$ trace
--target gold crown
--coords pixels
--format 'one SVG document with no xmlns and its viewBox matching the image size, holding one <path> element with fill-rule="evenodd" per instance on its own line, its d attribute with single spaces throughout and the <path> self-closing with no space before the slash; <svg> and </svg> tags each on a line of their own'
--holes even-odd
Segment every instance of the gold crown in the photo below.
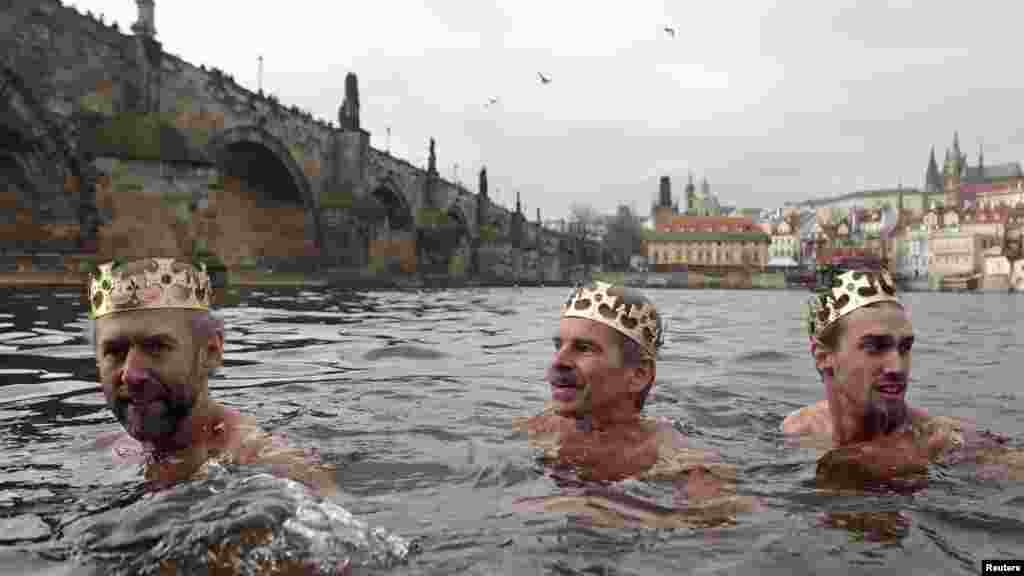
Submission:
<svg viewBox="0 0 1024 576">
<path fill-rule="evenodd" d="M 91 318 L 97 318 L 122 311 L 149 309 L 182 309 L 209 310 L 212 297 L 210 281 L 205 264 L 177 261 L 173 258 L 149 258 L 121 264 L 115 261 L 101 265 L 90 275 L 89 296 Z"/>
<path fill-rule="evenodd" d="M 646 354 L 653 359 L 656 355 L 657 350 L 663 343 L 663 328 L 662 321 L 653 304 L 644 295 L 632 289 L 603 282 L 594 282 L 588 285 L 575 288 L 561 307 L 561 317 L 575 317 L 588 319 L 605 324 L 638 343 Z"/>
<path fill-rule="evenodd" d="M 850 270 L 833 275 L 831 285 L 811 298 L 808 304 L 807 328 L 810 336 L 817 340 L 825 330 L 840 318 L 857 309 L 880 302 L 892 302 L 903 307 L 896 296 L 894 280 L 886 269 L 876 271 Z"/>
</svg>

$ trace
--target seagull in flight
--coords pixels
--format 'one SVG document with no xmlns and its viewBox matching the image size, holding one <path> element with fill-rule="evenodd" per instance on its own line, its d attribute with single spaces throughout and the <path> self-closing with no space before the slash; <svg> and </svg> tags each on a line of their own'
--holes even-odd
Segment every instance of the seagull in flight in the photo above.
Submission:
<svg viewBox="0 0 1024 576">
<path fill-rule="evenodd" d="M 538 71 L 538 76 L 542 84 L 549 84 L 551 81 L 551 79 L 543 74 L 539 72 Z"/>
<path fill-rule="evenodd" d="M 676 32 L 674 28 L 672 27 L 667 26 L 663 29 L 667 34 L 667 35 L 673 38 L 675 38 Z"/>
</svg>

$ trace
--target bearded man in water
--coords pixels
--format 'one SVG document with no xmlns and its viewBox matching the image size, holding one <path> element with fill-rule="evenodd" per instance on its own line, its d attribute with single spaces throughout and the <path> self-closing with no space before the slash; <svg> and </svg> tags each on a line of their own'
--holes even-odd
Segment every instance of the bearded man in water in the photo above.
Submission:
<svg viewBox="0 0 1024 576">
<path fill-rule="evenodd" d="M 851 270 L 836 274 L 828 288 L 810 299 L 808 322 L 812 357 L 825 386 L 826 399 L 791 413 L 783 420 L 782 431 L 786 434 L 806 436 L 834 447 L 818 463 L 818 479 L 841 484 L 869 480 L 885 480 L 925 470 L 929 462 L 959 460 L 968 452 L 983 461 L 997 454 L 1006 455 L 1000 446 L 1005 440 L 987 432 L 980 432 L 959 419 L 931 416 L 922 409 L 911 406 L 906 401 L 914 336 L 910 317 L 897 297 L 892 277 L 885 269 L 877 271 Z"/>
<path fill-rule="evenodd" d="M 301 451 L 290 448 L 258 429 L 253 419 L 210 399 L 207 378 L 223 363 L 224 335 L 222 323 L 211 315 L 212 288 L 204 266 L 168 258 L 150 258 L 123 264 L 113 262 L 102 265 L 91 275 L 89 286 L 90 317 L 95 321 L 93 338 L 100 380 L 107 404 L 125 431 L 100 440 L 99 447 L 112 449 L 118 459 L 143 463 L 145 477 L 161 486 L 194 476 L 211 460 L 226 463 L 267 465 L 275 475 L 291 478 L 327 494 L 334 489 L 330 471 L 311 462 Z"/>
<path fill-rule="evenodd" d="M 651 301 L 635 290 L 598 281 L 575 289 L 562 305 L 558 333 L 553 339 L 555 351 L 546 375 L 551 388 L 551 403 L 543 413 L 528 419 L 522 424 L 532 444 L 543 449 L 546 460 L 557 467 L 571 468 L 581 481 L 672 480 L 676 489 L 676 503 L 695 511 L 698 505 L 730 494 L 731 468 L 720 463 L 710 453 L 693 448 L 669 422 L 642 417 L 643 406 L 655 382 L 657 352 L 663 341 L 663 322 Z M 540 508 L 584 513 L 603 523 L 620 523 L 611 517 L 631 516 L 647 525 L 681 525 L 694 518 L 679 510 L 654 505 L 622 495 L 596 489 L 575 495 L 540 498 Z"/>
</svg>

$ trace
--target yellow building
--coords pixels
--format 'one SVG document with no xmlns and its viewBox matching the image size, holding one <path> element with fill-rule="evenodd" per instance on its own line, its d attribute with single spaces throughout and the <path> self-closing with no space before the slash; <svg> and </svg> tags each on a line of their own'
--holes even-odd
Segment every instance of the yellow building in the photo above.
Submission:
<svg viewBox="0 0 1024 576">
<path fill-rule="evenodd" d="M 654 231 L 648 231 L 645 235 L 645 250 L 650 268 L 659 272 L 678 271 L 692 269 L 761 269 L 767 264 L 771 237 L 757 228 L 749 217 L 715 217 L 678 215 L 660 220 Z"/>
<path fill-rule="evenodd" d="M 981 238 L 983 249 L 1002 244 L 1006 231 L 1006 225 L 1010 211 L 1005 206 L 990 210 L 986 209 L 981 210 L 969 209 L 941 208 L 928 211 L 922 218 L 922 222 L 930 231 L 935 232 L 942 230 L 972 234 Z"/>
</svg>

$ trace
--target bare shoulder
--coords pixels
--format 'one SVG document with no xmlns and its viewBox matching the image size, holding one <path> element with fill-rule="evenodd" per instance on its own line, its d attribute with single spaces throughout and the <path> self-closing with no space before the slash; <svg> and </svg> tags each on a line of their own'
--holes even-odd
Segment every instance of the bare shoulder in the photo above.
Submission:
<svg viewBox="0 0 1024 576">
<path fill-rule="evenodd" d="M 653 439 L 657 447 L 657 461 L 644 475 L 647 479 L 662 478 L 683 477 L 696 470 L 707 472 L 726 478 L 734 478 L 735 472 L 731 466 L 724 464 L 719 454 L 715 451 L 697 446 L 669 422 L 660 420 L 652 423 L 654 430 Z"/>
<path fill-rule="evenodd" d="M 564 432 L 573 423 L 568 419 L 550 411 L 543 411 L 545 412 L 528 417 L 517 418 L 513 424 L 517 430 L 527 432 L 532 435 L 540 434 Z"/>
<path fill-rule="evenodd" d="M 333 466 L 324 464 L 315 450 L 303 448 L 292 444 L 282 435 L 268 433 L 259 427 L 254 418 L 235 413 L 232 418 L 226 418 L 225 423 L 228 429 L 227 440 L 229 448 L 238 464 L 268 465 L 274 475 L 290 478 L 315 489 L 322 494 L 332 494 L 336 489 L 334 478 L 335 471 Z"/>
<path fill-rule="evenodd" d="M 829 408 L 827 400 L 822 400 L 814 404 L 799 409 L 786 416 L 781 425 L 782 433 L 789 435 L 828 435 L 832 434 Z"/>
</svg>

